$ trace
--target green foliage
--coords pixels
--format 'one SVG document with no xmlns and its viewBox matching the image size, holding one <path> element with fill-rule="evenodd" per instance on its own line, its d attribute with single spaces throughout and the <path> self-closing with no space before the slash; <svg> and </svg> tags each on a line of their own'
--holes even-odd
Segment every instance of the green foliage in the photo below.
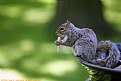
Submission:
<svg viewBox="0 0 121 81">
<path fill-rule="evenodd" d="M 121 12 L 121 4 L 120 6 L 121 1 L 119 0 L 100 0 L 103 2 L 104 8 L 103 7 L 104 11 L 104 17 L 109 23 L 113 28 L 114 26 L 116 30 L 117 29 L 120 33 L 121 31 L 121 21 L 120 23 L 121 19 L 121 14 L 120 16 Z"/>
</svg>

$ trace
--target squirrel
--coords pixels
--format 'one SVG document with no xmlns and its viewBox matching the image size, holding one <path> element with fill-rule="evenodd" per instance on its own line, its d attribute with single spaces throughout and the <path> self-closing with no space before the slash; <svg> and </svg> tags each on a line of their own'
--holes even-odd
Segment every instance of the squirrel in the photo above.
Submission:
<svg viewBox="0 0 121 81">
<path fill-rule="evenodd" d="M 57 39 L 55 42 L 56 45 L 63 45 L 67 46 L 72 47 L 73 53 L 74 51 L 74 56 L 79 57 L 84 60 L 88 62 L 99 66 L 111 68 L 114 68 L 118 66 L 118 62 L 120 61 L 121 57 L 121 43 L 115 43 L 108 41 L 102 41 L 98 43 L 97 40 L 96 34 L 91 29 L 87 28 L 81 28 L 81 29 L 76 27 L 68 20 L 67 19 L 66 23 L 65 23 L 60 26 L 59 27 L 56 31 L 57 36 L 61 38 L 63 40 L 58 41 Z M 84 66 L 87 71 L 88 71 L 90 79 L 89 77 L 88 81 L 110 81 L 111 79 L 111 75 L 101 71 L 95 70 L 97 69 L 92 69 L 86 66 Z"/>
<path fill-rule="evenodd" d="M 93 32 L 94 31 L 88 28 L 81 28 L 81 29 L 76 27 L 68 20 L 67 19 L 66 23 L 65 23 L 60 26 L 59 27 L 56 31 L 57 36 L 60 37 L 61 37 L 62 40 L 58 41 L 57 39 L 55 42 L 56 45 L 63 45 L 67 46 L 72 47 L 72 48 L 74 55 L 75 56 L 80 57 L 84 60 L 90 63 L 105 67 L 112 68 L 116 67 L 118 63 L 118 62 L 120 59 L 120 52 L 117 46 L 120 46 L 120 44 L 116 45 L 115 43 L 108 41 L 102 41 L 98 43 L 97 44 L 97 39 L 96 34 Z"/>
<path fill-rule="evenodd" d="M 62 38 L 64 40 L 59 41 L 55 41 L 55 44 L 58 45 L 63 45 L 67 46 L 72 47 L 74 54 L 74 56 L 81 56 L 81 58 L 83 58 L 87 61 L 92 63 L 92 61 L 95 57 L 97 45 L 97 40 L 96 35 L 92 30 L 88 28 L 84 28 L 80 29 L 76 27 L 68 20 L 67 19 L 66 23 L 65 23 L 60 26 L 59 27 L 56 31 L 57 36 Z"/>
</svg>

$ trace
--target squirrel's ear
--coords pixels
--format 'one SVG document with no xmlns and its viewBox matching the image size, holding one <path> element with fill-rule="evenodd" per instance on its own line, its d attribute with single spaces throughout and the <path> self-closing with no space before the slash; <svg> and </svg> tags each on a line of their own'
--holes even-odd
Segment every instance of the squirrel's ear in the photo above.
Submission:
<svg viewBox="0 0 121 81">
<path fill-rule="evenodd" d="M 66 22 L 66 27 L 69 27 L 71 22 L 68 20 Z"/>
</svg>

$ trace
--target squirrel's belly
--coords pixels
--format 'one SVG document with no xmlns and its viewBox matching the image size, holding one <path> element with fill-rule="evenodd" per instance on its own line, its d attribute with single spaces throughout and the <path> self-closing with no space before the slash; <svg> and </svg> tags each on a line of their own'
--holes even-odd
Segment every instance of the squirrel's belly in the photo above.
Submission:
<svg viewBox="0 0 121 81">
<path fill-rule="evenodd" d="M 72 50 L 74 54 L 74 56 L 81 56 L 82 51 L 82 47 L 77 45 L 73 45 L 72 48 Z"/>
<path fill-rule="evenodd" d="M 82 46 L 75 44 L 74 46 L 73 44 L 72 50 L 74 54 L 74 56 L 77 56 L 82 58 L 82 59 L 91 63 L 93 63 L 93 61 L 95 57 L 94 54 L 95 56 L 95 51 L 91 48 L 88 46 Z"/>
</svg>

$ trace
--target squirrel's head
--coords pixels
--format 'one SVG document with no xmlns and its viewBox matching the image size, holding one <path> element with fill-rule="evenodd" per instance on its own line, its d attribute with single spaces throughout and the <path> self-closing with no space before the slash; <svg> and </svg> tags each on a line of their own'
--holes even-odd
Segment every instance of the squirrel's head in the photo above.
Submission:
<svg viewBox="0 0 121 81">
<path fill-rule="evenodd" d="M 74 33 L 73 32 L 75 27 L 74 26 L 68 19 L 66 22 L 67 23 L 65 23 L 58 27 L 58 29 L 56 31 L 57 36 L 61 38 L 61 40 L 62 38 L 61 43 L 63 42 L 62 46 L 63 45 L 70 46 L 71 47 L 74 43 L 75 39 L 74 41 L 74 38 L 71 37 L 74 37 Z"/>
<path fill-rule="evenodd" d="M 58 27 L 58 29 L 56 31 L 57 36 L 60 37 L 64 37 L 69 33 L 69 29 L 70 29 L 72 23 L 68 20 L 67 19 L 66 23 L 65 23 Z"/>
</svg>

